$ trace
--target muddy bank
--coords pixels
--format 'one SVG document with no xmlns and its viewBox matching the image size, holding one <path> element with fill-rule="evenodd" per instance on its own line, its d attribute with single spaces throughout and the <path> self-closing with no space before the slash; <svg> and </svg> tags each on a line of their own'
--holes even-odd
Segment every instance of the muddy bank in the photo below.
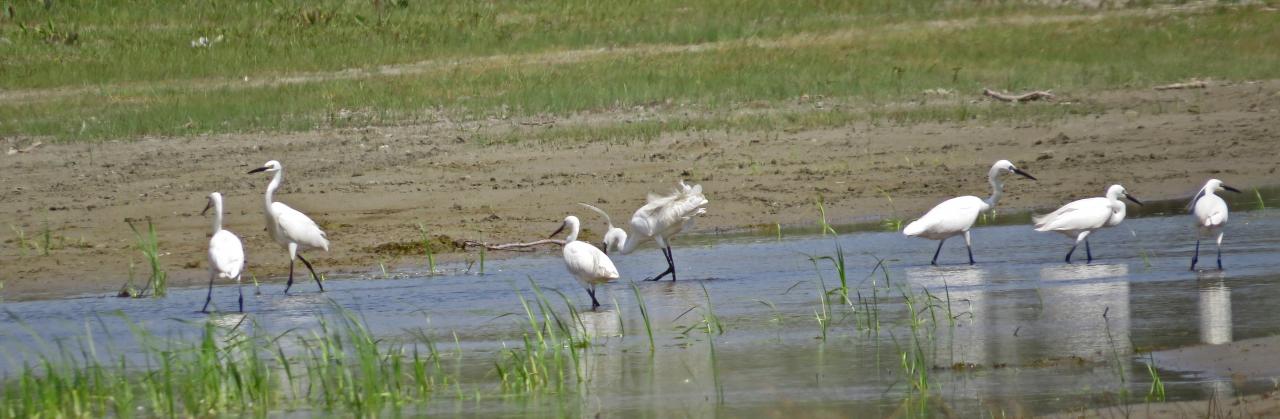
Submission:
<svg viewBox="0 0 1280 419">
<path fill-rule="evenodd" d="M 281 281 L 288 268 L 286 256 L 263 232 L 262 192 L 269 178 L 244 173 L 273 158 L 284 162 L 287 178 L 276 198 L 311 215 L 330 234 L 332 252 L 309 255 L 328 274 L 366 274 L 383 265 L 424 265 L 423 256 L 412 256 L 421 223 L 442 247 L 462 239 L 499 242 L 544 238 L 568 212 L 584 218 L 587 239 L 597 237 L 603 225 L 573 203 L 581 201 L 599 205 L 621 222 L 643 202 L 646 193 L 667 191 L 681 178 L 703 184 L 712 205 L 697 226 L 699 233 L 814 222 L 816 197 L 825 197 L 828 217 L 837 224 L 877 216 L 915 217 L 942 199 L 959 194 L 986 195 L 985 172 L 993 160 L 1007 157 L 1042 181 L 1010 180 L 1001 207 L 1006 210 L 1050 207 L 1074 198 L 1097 195 L 1110 183 L 1122 183 L 1144 200 L 1188 196 L 1208 177 L 1220 177 L 1239 187 L 1274 185 L 1280 126 L 1280 81 L 1218 85 L 1208 89 L 1157 92 L 1144 89 L 1104 93 L 1090 99 L 1108 111 L 1049 123 L 970 122 L 904 126 L 858 125 L 841 128 L 775 132 L 697 132 L 666 136 L 652 141 L 576 143 L 551 141 L 483 144 L 477 132 L 508 129 L 535 130 L 542 125 L 509 120 L 317 131 L 293 134 L 248 134 L 41 146 L 29 152 L 0 157 L 0 219 L 5 221 L 0 252 L 2 295 L 9 299 L 116 290 L 129 276 L 132 263 L 139 282 L 146 272 L 126 220 L 153 219 L 160 231 L 162 258 L 174 286 L 204 282 L 204 255 L 209 219 L 199 215 L 208 191 L 221 191 L 226 198 L 226 227 L 245 239 L 250 273 L 261 280 Z M 625 123 L 635 115 L 622 111 L 571 118 L 557 123 Z M 26 144 L 30 139 L 5 139 L 4 148 Z M 42 255 L 45 225 L 50 237 L 49 255 Z M 457 260 L 475 256 L 457 253 L 441 258 Z"/>
</svg>

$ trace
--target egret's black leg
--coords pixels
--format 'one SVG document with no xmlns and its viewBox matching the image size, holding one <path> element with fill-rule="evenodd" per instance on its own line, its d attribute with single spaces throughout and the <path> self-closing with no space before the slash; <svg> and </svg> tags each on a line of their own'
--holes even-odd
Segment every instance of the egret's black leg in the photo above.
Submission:
<svg viewBox="0 0 1280 419">
<path fill-rule="evenodd" d="M 211 301 L 212 289 L 213 283 L 216 276 L 212 275 L 209 282 L 208 292 L 204 306 L 201 311 L 203 313 L 207 313 L 207 308 Z"/>
<path fill-rule="evenodd" d="M 940 241 L 934 256 L 930 263 L 933 265 L 937 265 L 937 260 L 938 258 L 943 245 L 945 243 L 945 239 L 944 239 Z"/>
<path fill-rule="evenodd" d="M 294 268 L 295 262 L 291 257 L 289 275 L 288 279 L 284 293 L 287 294 L 292 285 L 294 277 Z"/>
<path fill-rule="evenodd" d="M 666 256 L 669 264 L 669 268 L 671 272 L 672 282 L 676 281 L 677 278 L 674 263 L 674 253 L 671 249 L 669 243 L 666 248 Z"/>
<path fill-rule="evenodd" d="M 967 242 L 966 244 L 966 248 L 968 252 L 969 261 L 970 265 L 972 265 L 976 264 L 976 263 L 973 257 L 971 246 Z"/>
<path fill-rule="evenodd" d="M 587 289 L 587 291 L 590 296 L 592 300 L 592 309 L 594 310 L 601 305 L 598 301 L 595 294 L 595 289 L 594 284 L 592 287 Z"/>
<path fill-rule="evenodd" d="M 1201 240 L 1197 239 L 1195 247 L 1195 252 L 1191 261 L 1190 271 L 1191 269 L 1193 272 L 1198 261 L 1198 254 L 1200 245 L 1200 241 Z"/>
<path fill-rule="evenodd" d="M 1221 258 L 1221 248 L 1220 245 L 1217 249 L 1217 262 L 1218 270 L 1223 270 Z"/>
<path fill-rule="evenodd" d="M 238 301 L 239 303 L 239 312 L 243 313 L 244 312 L 243 307 L 243 294 L 242 285 L 238 280 L 237 282 L 239 297 Z"/>
<path fill-rule="evenodd" d="M 647 280 L 650 281 L 655 281 L 659 280 L 668 274 L 672 274 L 674 279 L 674 265 L 671 257 L 669 248 L 662 248 L 662 250 L 664 257 L 668 262 L 668 268 L 657 276 Z"/>
<path fill-rule="evenodd" d="M 1071 256 L 1078 246 L 1078 243 L 1072 246 L 1072 247 L 1066 255 L 1065 262 L 1069 264 L 1071 263 Z"/>
<path fill-rule="evenodd" d="M 325 292 L 319 276 L 316 273 L 313 268 L 311 263 L 303 257 L 301 253 L 297 254 L 299 260 L 301 260 L 308 269 L 319 288 L 320 292 Z"/>
<path fill-rule="evenodd" d="M 1092 259 L 1091 251 L 1088 240 L 1086 238 L 1085 242 L 1086 246 L 1087 258 L 1087 263 L 1091 263 Z"/>
</svg>

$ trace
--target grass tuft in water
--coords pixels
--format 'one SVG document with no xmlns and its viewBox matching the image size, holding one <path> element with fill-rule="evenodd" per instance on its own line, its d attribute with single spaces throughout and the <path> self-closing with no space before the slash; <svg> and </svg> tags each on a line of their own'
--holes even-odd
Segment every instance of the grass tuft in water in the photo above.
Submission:
<svg viewBox="0 0 1280 419">
<path fill-rule="evenodd" d="M 148 217 L 146 232 L 141 232 L 130 222 L 128 223 L 135 236 L 136 247 L 142 253 L 150 268 L 150 274 L 147 285 L 135 296 L 144 296 L 149 291 L 154 297 L 164 297 L 167 293 L 167 275 L 160 263 L 159 259 L 160 255 L 158 239 L 155 226 Z"/>
</svg>

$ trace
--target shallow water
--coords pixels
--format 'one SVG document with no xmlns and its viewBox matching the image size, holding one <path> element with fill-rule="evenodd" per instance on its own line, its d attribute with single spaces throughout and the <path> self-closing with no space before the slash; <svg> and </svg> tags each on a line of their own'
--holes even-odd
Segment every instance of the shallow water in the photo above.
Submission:
<svg viewBox="0 0 1280 419">
<path fill-rule="evenodd" d="M 1092 264 L 1061 262 L 1072 241 L 1058 234 L 1033 232 L 1027 224 L 981 227 L 973 230 L 977 266 L 967 266 L 962 238 L 948 241 L 937 268 L 928 264 L 936 243 L 886 232 L 771 237 L 745 235 L 677 242 L 675 254 L 681 280 L 636 283 L 652 316 L 658 349 L 651 355 L 630 282 L 660 271 L 664 259 L 655 248 L 614 259 L 625 279 L 600 288 L 601 310 L 582 313 L 582 324 L 596 337 L 581 360 L 585 384 L 566 393 L 518 397 L 453 398 L 448 394 L 425 410 L 490 416 L 517 413 L 575 414 L 618 413 L 771 415 L 799 409 L 889 415 L 901 408 L 908 386 L 901 364 L 902 350 L 913 342 L 904 293 L 918 297 L 927 289 L 936 298 L 932 309 L 922 307 L 923 298 L 913 298 L 917 315 L 937 319 L 938 325 L 919 331 L 920 346 L 928 355 L 929 391 L 948 408 L 965 415 L 995 411 L 1041 413 L 1117 403 L 1120 389 L 1129 389 L 1131 402 L 1142 402 L 1151 381 L 1141 352 L 1207 343 L 1220 343 L 1280 333 L 1269 305 L 1280 296 L 1280 262 L 1275 253 L 1280 220 L 1275 210 L 1234 213 L 1225 238 L 1223 271 L 1187 271 L 1195 236 L 1188 216 L 1136 218 L 1091 236 L 1095 259 Z M 374 333 L 391 341 L 414 342 L 420 332 L 462 356 L 455 362 L 470 385 L 493 387 L 493 361 L 504 347 L 519 346 L 529 323 L 517 295 L 532 298 L 530 280 L 538 282 L 554 305 L 563 306 L 558 289 L 580 309 L 589 308 L 589 298 L 565 272 L 557 252 L 489 262 L 486 276 L 461 273 L 462 266 L 447 266 L 451 274 L 431 276 L 399 271 L 396 279 L 330 280 L 321 295 L 310 281 L 296 283 L 293 295 L 282 295 L 282 284 L 262 285 L 260 295 L 246 285 L 246 312 L 261 330 L 273 333 L 316 328 L 318 319 L 340 306 L 360 314 Z M 81 339 L 88 331 L 123 354 L 137 345 L 127 325 L 133 321 L 158 336 L 197 336 L 207 315 L 196 313 L 205 296 L 204 288 L 174 289 L 167 298 L 135 300 L 98 296 L 3 303 L 4 373 L 9 374 L 40 348 Z M 1160 369 L 1170 399 L 1199 399 L 1251 391 L 1262 382 L 1236 388 L 1228 378 Z M 825 340 L 819 339 L 820 277 L 828 290 L 839 285 L 830 261 L 811 262 L 809 256 L 833 255 L 838 241 L 847 259 L 852 306 L 831 298 L 833 318 Z M 726 332 L 710 341 L 701 327 L 684 332 L 701 321 L 708 296 Z M 235 309 L 236 287 L 215 287 L 214 303 L 220 309 Z M 1213 244 L 1202 247 L 1201 267 L 1213 267 Z M 873 270 L 877 257 L 886 259 L 888 279 Z M 242 320 L 239 315 L 213 315 L 229 326 Z M 878 316 L 879 331 L 867 330 L 869 312 Z M 1083 262 L 1084 248 L 1074 255 Z"/>
</svg>

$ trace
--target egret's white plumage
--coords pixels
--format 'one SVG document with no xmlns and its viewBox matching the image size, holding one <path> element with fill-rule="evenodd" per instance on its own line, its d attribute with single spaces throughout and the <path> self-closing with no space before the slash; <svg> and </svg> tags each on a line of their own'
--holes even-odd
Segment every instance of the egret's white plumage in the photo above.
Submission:
<svg viewBox="0 0 1280 419">
<path fill-rule="evenodd" d="M 1192 213 L 1196 219 L 1197 227 L 1197 235 L 1196 248 L 1192 260 L 1190 269 L 1194 270 L 1197 263 L 1201 235 L 1217 233 L 1217 261 L 1218 269 L 1222 271 L 1221 254 L 1221 245 L 1223 237 L 1222 228 L 1228 219 L 1229 211 L 1227 203 L 1215 193 L 1224 190 L 1240 193 L 1238 189 L 1226 185 L 1219 179 L 1210 179 L 1200 190 L 1194 198 L 1190 205 Z"/>
<path fill-rule="evenodd" d="M 588 243 L 576 240 L 580 229 L 580 223 L 577 217 L 570 215 L 565 218 L 560 228 L 550 235 L 554 236 L 567 228 L 569 231 L 563 251 L 563 256 L 567 270 L 584 286 L 591 298 L 593 308 L 600 306 L 595 294 L 596 286 L 616 279 L 620 276 L 616 268 L 610 259 L 604 252 Z"/>
<path fill-rule="evenodd" d="M 209 194 L 205 212 L 212 208 L 215 212 L 212 223 L 213 233 L 209 243 L 208 259 L 210 275 L 209 290 L 205 304 L 201 311 L 206 312 L 211 300 L 213 281 L 218 278 L 235 279 L 239 288 L 241 273 L 246 259 L 240 239 L 233 233 L 222 228 L 223 207 L 222 196 L 217 191 Z M 243 313 L 243 296 L 242 291 L 239 298 L 239 310 Z"/>
<path fill-rule="evenodd" d="M 974 263 L 972 254 L 969 230 L 982 212 L 994 207 L 1003 193 L 1003 179 L 999 176 L 1005 173 L 1015 173 L 1033 180 L 1033 176 L 1019 169 L 1007 160 L 999 160 L 989 170 L 988 179 L 993 190 L 991 196 L 985 199 L 974 196 L 964 196 L 949 199 L 937 205 L 920 218 L 906 226 L 903 231 L 905 235 L 941 241 L 931 263 L 936 265 L 938 255 L 945 240 L 956 235 L 964 235 L 967 249 L 969 253 L 970 264 Z"/>
<path fill-rule="evenodd" d="M 1120 185 L 1113 185 L 1108 188 L 1105 196 L 1078 200 L 1069 203 L 1051 213 L 1033 217 L 1036 231 L 1045 232 L 1057 232 L 1076 239 L 1075 243 L 1066 256 L 1066 262 L 1070 263 L 1071 255 L 1081 242 L 1085 242 L 1088 261 L 1092 260 L 1091 251 L 1087 239 L 1092 232 L 1101 228 L 1115 226 L 1124 220 L 1127 212 L 1126 206 L 1119 198 L 1128 199 L 1140 205 L 1140 201 L 1128 194 L 1126 189 Z"/>
<path fill-rule="evenodd" d="M 616 227 L 612 224 L 611 217 L 603 210 L 594 206 L 584 203 L 579 204 L 597 213 L 603 217 L 606 222 L 607 227 L 606 232 L 603 237 L 603 245 L 606 254 L 611 252 L 616 253 L 620 251 L 626 241 L 627 235 L 626 231 L 621 228 Z"/>
<path fill-rule="evenodd" d="M 692 225 L 694 217 L 705 214 L 708 201 L 703 194 L 701 185 L 688 185 L 681 179 L 678 189 L 673 193 L 665 196 L 652 194 L 648 195 L 646 204 L 635 212 L 630 222 L 631 232 L 626 236 L 620 254 L 628 254 L 634 251 L 639 245 L 653 239 L 662 250 L 668 263 L 668 269 L 650 280 L 657 280 L 668 274 L 672 275 L 672 281 L 676 280 L 675 268 L 670 243 L 671 239 L 685 228 Z"/>
<path fill-rule="evenodd" d="M 283 181 L 283 167 L 278 161 L 270 160 L 261 167 L 253 170 L 248 173 L 268 172 L 274 175 L 266 190 L 265 197 L 265 213 L 268 233 L 274 240 L 288 251 L 290 259 L 290 275 L 285 291 L 287 293 L 293 282 L 294 258 L 300 259 L 309 270 L 323 293 L 323 287 L 310 262 L 303 257 L 301 252 L 314 249 L 329 250 L 329 244 L 325 232 L 309 217 L 281 202 L 274 202 L 273 195 Z"/>
</svg>

